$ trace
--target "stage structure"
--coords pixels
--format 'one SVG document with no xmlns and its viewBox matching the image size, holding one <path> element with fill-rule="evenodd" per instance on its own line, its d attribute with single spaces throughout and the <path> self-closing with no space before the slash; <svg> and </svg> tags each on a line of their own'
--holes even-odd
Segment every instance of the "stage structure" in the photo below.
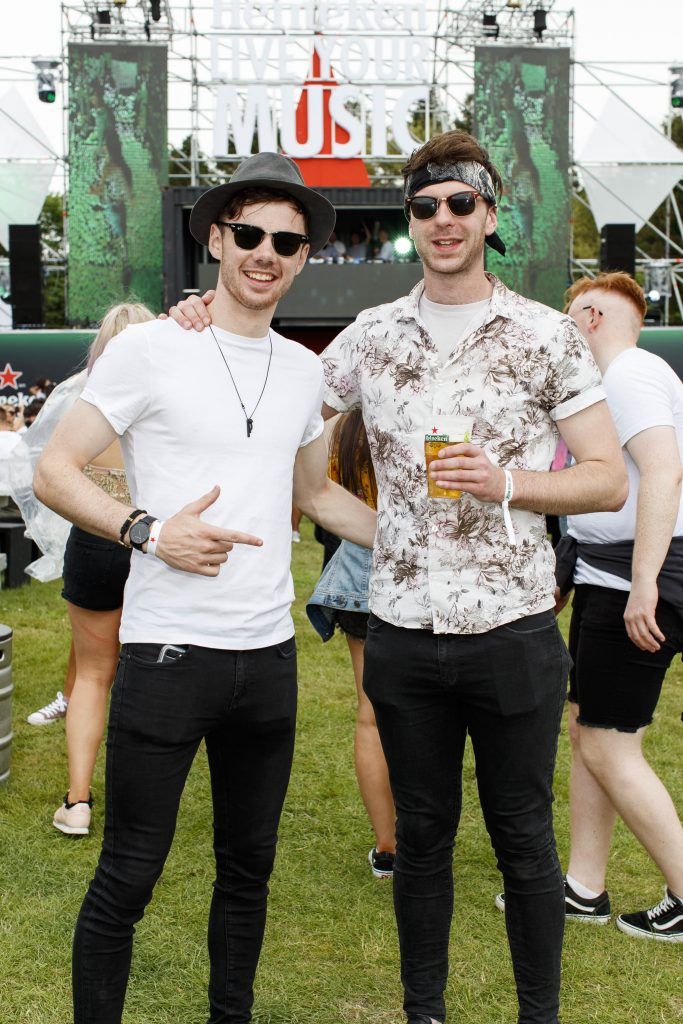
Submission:
<svg viewBox="0 0 683 1024">
<path fill-rule="evenodd" d="M 64 70 L 68 74 L 66 44 L 168 47 L 169 187 L 182 190 L 167 208 L 176 210 L 164 242 L 192 261 L 198 257 L 187 234 L 187 209 L 180 209 L 203 188 L 225 179 L 243 157 L 260 149 L 276 148 L 297 158 L 308 183 L 350 196 L 367 185 L 392 196 L 391 217 L 398 211 L 395 199 L 405 155 L 431 135 L 453 127 L 463 111 L 463 100 L 473 92 L 476 129 L 513 185 L 501 206 L 501 233 L 511 247 L 509 260 L 490 259 L 491 269 L 528 294 L 557 305 L 562 288 L 575 274 L 596 272 L 598 263 L 573 259 L 570 202 L 583 201 L 581 171 L 573 167 L 572 122 L 577 74 L 613 92 L 619 83 L 599 64 L 579 64 L 573 60 L 574 17 L 551 0 L 380 0 L 162 0 L 63 0 Z M 678 282 L 683 274 L 673 239 L 657 268 L 647 252 L 638 252 L 637 270 L 664 281 L 683 316 Z M 197 267 L 176 272 L 172 285 L 192 290 Z M 672 191 L 670 221 L 678 224 L 679 214 L 674 195 Z M 613 73 L 635 84 L 639 77 L 620 70 Z M 532 249 L 537 265 L 523 266 Z M 513 119 L 501 133 L 502 113 Z"/>
</svg>

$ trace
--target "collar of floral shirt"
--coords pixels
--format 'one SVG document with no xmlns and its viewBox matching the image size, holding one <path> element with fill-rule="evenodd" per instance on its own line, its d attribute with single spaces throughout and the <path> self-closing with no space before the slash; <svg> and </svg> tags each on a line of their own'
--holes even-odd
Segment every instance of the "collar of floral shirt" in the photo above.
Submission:
<svg viewBox="0 0 683 1024">
<path fill-rule="evenodd" d="M 503 283 L 500 279 L 487 272 L 486 277 L 493 286 L 493 290 L 490 303 L 480 327 L 485 326 L 492 322 L 498 317 L 514 319 L 510 300 L 513 294 Z M 419 301 L 423 294 L 425 286 L 423 279 L 406 295 L 397 300 L 394 306 L 396 319 L 403 321 L 416 321 L 424 330 L 424 325 L 419 314 Z"/>
<path fill-rule="evenodd" d="M 470 323 L 466 336 L 460 339 L 447 360 L 446 365 L 456 359 L 480 337 L 480 333 L 497 319 L 515 320 L 515 313 L 512 301 L 514 294 L 494 275 L 487 273 L 486 277 L 494 285 L 489 305 L 481 316 L 481 320 Z M 424 291 L 424 280 L 422 280 L 405 296 L 394 302 L 395 319 L 400 322 L 413 324 L 428 343 L 420 346 L 423 356 L 433 368 L 442 368 L 437 348 L 430 335 L 427 327 L 419 315 L 419 303 Z"/>
</svg>

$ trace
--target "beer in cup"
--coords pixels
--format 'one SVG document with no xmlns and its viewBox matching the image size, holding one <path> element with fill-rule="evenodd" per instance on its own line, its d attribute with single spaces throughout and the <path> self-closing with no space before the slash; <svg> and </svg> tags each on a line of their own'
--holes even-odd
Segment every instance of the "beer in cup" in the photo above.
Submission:
<svg viewBox="0 0 683 1024">
<path fill-rule="evenodd" d="M 426 461 L 428 497 L 435 498 L 459 499 L 462 493 L 460 490 L 443 488 L 436 485 L 429 472 L 430 464 L 438 458 L 438 454 L 441 449 L 457 443 L 469 442 L 471 438 L 473 419 L 462 417 L 437 416 L 425 434 L 425 455 Z"/>
</svg>

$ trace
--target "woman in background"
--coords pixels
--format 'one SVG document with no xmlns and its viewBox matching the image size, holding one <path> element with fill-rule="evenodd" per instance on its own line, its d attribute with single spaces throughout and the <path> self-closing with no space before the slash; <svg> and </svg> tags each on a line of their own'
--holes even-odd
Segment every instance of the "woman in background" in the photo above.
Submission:
<svg viewBox="0 0 683 1024">
<path fill-rule="evenodd" d="M 327 565 L 307 606 L 309 617 L 324 641 L 329 640 L 337 627 L 345 634 L 350 653 L 358 699 L 354 749 L 356 773 L 360 790 L 375 836 L 375 844 L 368 855 L 374 876 L 382 878 L 392 877 L 396 844 L 395 835 L 395 811 L 388 773 L 372 706 L 362 687 L 365 642 L 368 618 L 367 593 L 372 551 L 344 540 Z M 375 510 L 377 503 L 377 486 L 361 410 L 354 410 L 339 417 L 334 424 L 329 443 L 328 476 Z"/>
<path fill-rule="evenodd" d="M 66 712 L 66 732 L 69 774 L 69 785 L 63 802 L 54 814 L 53 823 L 58 830 L 69 835 L 86 835 L 89 831 L 93 801 L 90 789 L 96 757 L 103 736 L 108 696 L 115 674 L 119 651 L 118 635 L 124 588 L 128 574 L 131 554 L 130 549 L 72 526 L 67 540 L 64 558 L 62 595 L 66 601 L 72 629 L 73 683 L 63 702 Z M 154 319 L 154 315 L 141 304 L 122 304 L 114 307 L 107 313 L 90 348 L 80 393 L 94 364 L 111 340 L 129 325 Z M 106 492 L 121 501 L 130 502 L 120 444 L 115 442 L 91 464 L 85 467 L 84 473 Z M 47 414 L 50 404 L 49 400 L 37 423 Z"/>
</svg>

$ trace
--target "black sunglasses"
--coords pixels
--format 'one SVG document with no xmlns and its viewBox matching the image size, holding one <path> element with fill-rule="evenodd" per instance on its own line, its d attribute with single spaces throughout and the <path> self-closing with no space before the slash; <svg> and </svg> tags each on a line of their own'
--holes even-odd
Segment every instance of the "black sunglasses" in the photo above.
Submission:
<svg viewBox="0 0 683 1024">
<path fill-rule="evenodd" d="M 455 193 L 448 197 L 439 198 L 424 196 L 416 196 L 405 201 L 406 214 L 409 218 L 410 211 L 416 219 L 423 220 L 430 219 L 435 216 L 442 202 L 446 202 L 450 211 L 454 216 L 463 217 L 474 212 L 477 199 L 481 198 L 480 193 L 472 190 Z"/>
<path fill-rule="evenodd" d="M 309 242 L 309 236 L 293 232 L 286 231 L 268 232 L 259 227 L 244 223 L 217 221 L 219 225 L 228 226 L 232 231 L 236 245 L 243 250 L 255 250 L 267 234 L 272 240 L 273 248 L 278 255 L 285 257 L 290 257 L 296 254 L 302 246 Z"/>
<path fill-rule="evenodd" d="M 586 305 L 588 306 L 581 307 L 582 311 L 584 311 L 591 310 L 593 307 L 590 305 Z M 603 312 L 596 308 L 596 312 L 597 312 L 599 316 L 603 316 Z"/>
</svg>

